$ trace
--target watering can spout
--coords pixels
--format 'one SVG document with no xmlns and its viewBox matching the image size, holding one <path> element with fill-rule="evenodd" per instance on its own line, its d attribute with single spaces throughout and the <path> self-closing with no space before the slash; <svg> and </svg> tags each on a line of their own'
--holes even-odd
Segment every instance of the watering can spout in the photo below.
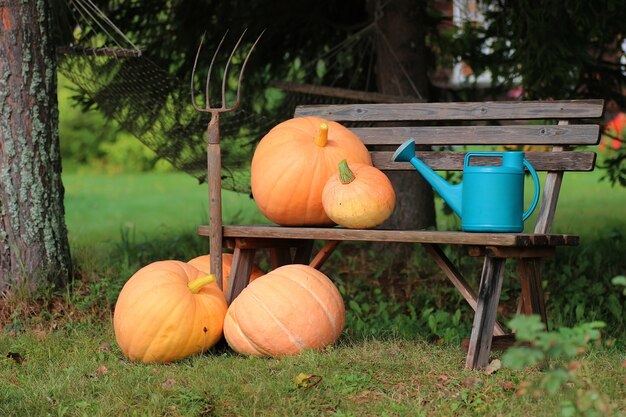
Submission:
<svg viewBox="0 0 626 417">
<path fill-rule="evenodd" d="M 406 141 L 397 149 L 392 158 L 393 162 L 410 162 L 416 169 L 429 183 L 433 188 L 446 202 L 455 213 L 462 218 L 462 184 L 458 184 L 454 185 L 449 183 L 415 155 L 415 140 L 412 138 Z"/>
</svg>

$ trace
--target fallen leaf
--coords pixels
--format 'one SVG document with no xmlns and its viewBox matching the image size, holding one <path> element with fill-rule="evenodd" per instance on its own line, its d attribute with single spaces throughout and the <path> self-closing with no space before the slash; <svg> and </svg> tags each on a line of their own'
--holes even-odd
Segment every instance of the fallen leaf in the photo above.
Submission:
<svg viewBox="0 0 626 417">
<path fill-rule="evenodd" d="M 294 379 L 295 386 L 299 389 L 309 389 L 315 386 L 321 382 L 323 378 L 319 375 L 300 373 Z"/>
<path fill-rule="evenodd" d="M 518 389 L 515 393 L 515 396 L 519 397 L 520 396 L 525 395 L 528 391 L 532 384 L 530 381 L 529 381 L 526 380 L 521 382 Z"/>
<path fill-rule="evenodd" d="M 107 375 L 108 373 L 108 369 L 103 365 L 102 365 L 98 367 L 96 372 L 98 376 Z"/>
<path fill-rule="evenodd" d="M 498 359 L 494 359 L 494 360 L 490 362 L 488 366 L 485 369 L 485 374 L 489 375 L 493 374 L 499 370 L 502 366 L 501 361 Z"/>
<path fill-rule="evenodd" d="M 479 378 L 474 376 L 470 376 L 463 380 L 463 385 L 467 388 L 471 389 L 481 384 L 482 384 L 482 380 Z"/>
<path fill-rule="evenodd" d="M 176 383 L 175 379 L 169 378 L 167 380 L 162 383 L 162 388 L 166 390 L 168 390 L 172 388 Z"/>
<path fill-rule="evenodd" d="M 515 383 L 514 383 L 510 381 L 504 381 L 501 385 L 503 390 L 506 391 L 508 391 L 513 389 L 516 387 Z"/>
</svg>

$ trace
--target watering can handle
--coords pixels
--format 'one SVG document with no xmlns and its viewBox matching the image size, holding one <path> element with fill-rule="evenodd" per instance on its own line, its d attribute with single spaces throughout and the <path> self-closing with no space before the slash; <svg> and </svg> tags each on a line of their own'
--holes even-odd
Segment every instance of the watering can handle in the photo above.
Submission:
<svg viewBox="0 0 626 417">
<path fill-rule="evenodd" d="M 536 207 L 539 197 L 540 188 L 539 179 L 537 174 L 533 166 L 524 158 L 523 162 L 524 166 L 528 169 L 532 177 L 534 185 L 534 195 L 532 203 L 528 210 L 524 212 L 522 219 L 523 222 L 530 216 Z"/>
</svg>

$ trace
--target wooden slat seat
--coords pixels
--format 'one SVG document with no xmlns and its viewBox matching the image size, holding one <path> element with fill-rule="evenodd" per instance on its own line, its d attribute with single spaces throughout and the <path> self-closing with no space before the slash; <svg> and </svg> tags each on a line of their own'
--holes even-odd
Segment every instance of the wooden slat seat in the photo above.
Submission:
<svg viewBox="0 0 626 417">
<path fill-rule="evenodd" d="M 290 263 L 306 263 L 319 269 L 342 241 L 414 243 L 423 245 L 427 252 L 475 312 L 466 361 L 466 368 L 482 368 L 488 361 L 493 337 L 509 336 L 496 319 L 505 262 L 509 259 L 517 259 L 522 295 L 517 309 L 524 314 L 538 314 L 547 321 L 542 286 L 542 265 L 545 258 L 554 255 L 556 247 L 578 245 L 579 237 L 574 234 L 555 234 L 551 232 L 564 172 L 589 172 L 595 168 L 596 155 L 591 147 L 599 142 L 600 128 L 594 120 L 602 116 L 604 105 L 603 100 L 569 100 L 563 101 L 489 102 L 467 103 L 405 103 L 298 106 L 294 116 L 315 116 L 344 123 L 361 139 L 370 152 L 374 166 L 386 172 L 410 171 L 419 176 L 410 163 L 392 161 L 393 150 L 412 137 L 417 146 L 416 155 L 435 171 L 458 171 L 463 169 L 464 157 L 467 150 L 489 150 L 524 149 L 526 158 L 537 171 L 544 171 L 540 203 L 534 228 L 529 233 L 482 233 L 431 230 L 349 229 L 338 227 L 287 227 L 272 225 L 223 225 L 221 217 L 221 184 L 219 175 L 209 176 L 210 213 L 220 213 L 211 216 L 209 225 L 199 226 L 199 235 L 209 237 L 211 248 L 211 271 L 221 280 L 221 251 L 224 246 L 235 251 L 226 298 L 230 302 L 244 289 L 252 267 L 256 250 L 269 249 L 272 267 Z M 478 292 L 474 291 L 442 249 L 443 245 L 465 246 L 468 256 L 484 257 Z M 497 158 L 482 157 L 473 159 L 471 165 L 497 165 Z M 220 161 L 214 146 L 208 150 L 208 161 Z M 313 241 L 326 241 L 313 257 Z"/>
<path fill-rule="evenodd" d="M 559 234 L 490 233 L 475 233 L 448 231 L 411 230 L 354 229 L 349 229 L 338 227 L 318 227 L 285 227 L 270 225 L 266 226 L 258 225 L 249 226 L 239 225 L 224 225 L 223 230 L 223 238 L 256 238 L 279 239 L 302 239 L 356 241 L 413 243 L 448 244 L 519 247 L 546 246 L 558 246 L 562 245 L 573 246 L 578 245 L 579 237 L 575 235 Z M 199 226 L 199 234 L 207 237 L 209 230 L 208 226 Z"/>
</svg>

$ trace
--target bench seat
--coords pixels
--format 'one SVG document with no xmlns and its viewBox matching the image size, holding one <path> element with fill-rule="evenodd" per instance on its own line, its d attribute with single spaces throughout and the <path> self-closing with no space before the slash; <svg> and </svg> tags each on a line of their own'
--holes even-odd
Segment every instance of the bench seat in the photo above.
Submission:
<svg viewBox="0 0 626 417">
<path fill-rule="evenodd" d="M 233 238 L 295 239 L 386 242 L 425 243 L 488 246 L 522 247 L 545 246 L 573 246 L 578 245 L 579 239 L 578 235 L 564 234 L 497 233 L 476 233 L 449 231 L 362 229 L 349 229 L 338 227 L 289 227 L 270 225 L 224 225 L 223 230 L 224 239 Z M 200 236 L 209 236 L 210 228 L 204 225 L 199 227 L 198 232 Z"/>
</svg>

